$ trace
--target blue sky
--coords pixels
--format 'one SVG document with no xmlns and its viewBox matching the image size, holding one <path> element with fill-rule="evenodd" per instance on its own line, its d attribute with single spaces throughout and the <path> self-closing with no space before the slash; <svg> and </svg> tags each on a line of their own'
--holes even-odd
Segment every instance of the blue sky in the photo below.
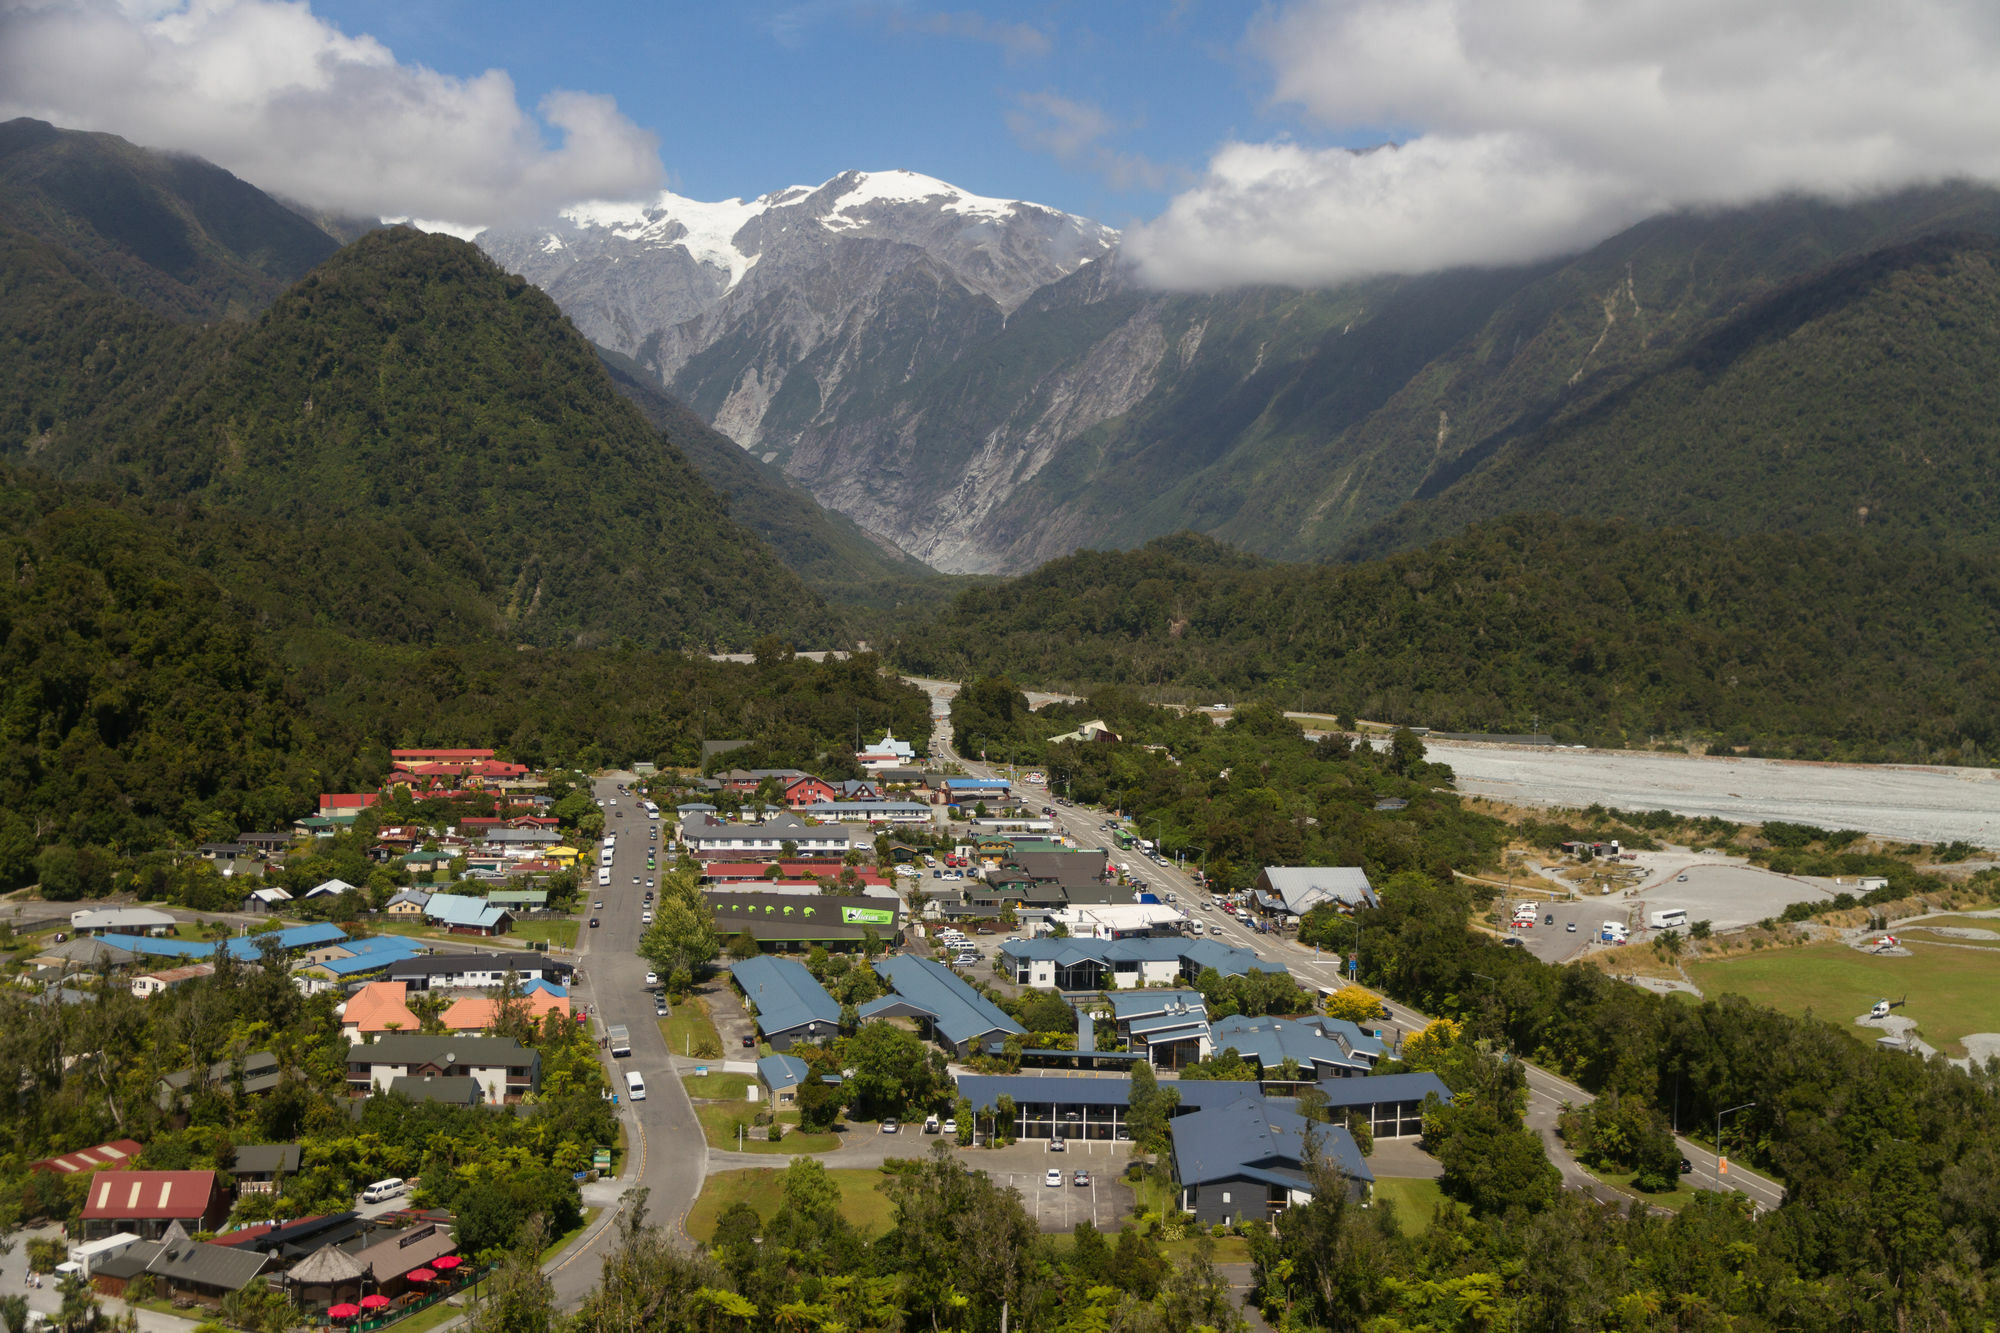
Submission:
<svg viewBox="0 0 2000 1333">
<path fill-rule="evenodd" d="M 1243 41 L 1255 8 L 1236 3 L 1095 2 L 937 7 L 824 0 L 802 3 L 546 4 L 502 0 L 319 0 L 314 11 L 346 32 L 376 36 L 402 60 L 466 78 L 499 67 L 513 77 L 523 106 L 556 89 L 611 94 L 623 115 L 656 134 L 673 189 L 695 198 L 749 197 L 796 183 L 815 184 L 841 170 L 898 167 L 925 172 L 979 193 L 1030 199 L 1120 225 L 1157 214 L 1173 190 L 1196 179 L 1212 149 L 1230 137 L 1267 138 L 1297 129 L 1292 108 L 1269 106 L 1270 72 Z"/>
<path fill-rule="evenodd" d="M 1168 288 L 1335 284 L 1358 276 L 1530 261 L 1576 251 L 1666 209 L 1732 207 L 1795 192 L 1847 199 L 1948 178 L 2000 181 L 2000 25 L 1991 0 L 1829 4 L 1826 0 L 1266 0 L 763 0 L 600 4 L 480 0 L 0 0 L 0 118 L 22 114 L 208 158 L 263 188 L 320 207 L 471 232 L 488 225 L 532 225 L 584 200 L 644 200 L 666 185 L 698 200 L 749 197 L 853 169 L 914 169 L 982 194 L 1042 202 L 1125 228 L 1123 251 L 1143 280 Z"/>
</svg>

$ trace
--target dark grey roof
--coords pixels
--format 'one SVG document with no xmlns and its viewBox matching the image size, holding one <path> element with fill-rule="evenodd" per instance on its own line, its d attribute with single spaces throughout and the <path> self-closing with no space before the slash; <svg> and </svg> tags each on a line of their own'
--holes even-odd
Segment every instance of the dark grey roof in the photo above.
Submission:
<svg viewBox="0 0 2000 1333">
<path fill-rule="evenodd" d="M 539 1060 L 537 1053 L 509 1037 L 463 1037 L 446 1034 L 403 1034 L 391 1033 L 367 1044 L 357 1043 L 348 1046 L 348 1064 L 385 1064 L 389 1065 L 446 1064 L 487 1067 L 528 1065 Z"/>
<path fill-rule="evenodd" d="M 428 1077 L 398 1076 L 390 1081 L 389 1092 L 393 1095 L 400 1095 L 416 1102 L 440 1102 L 453 1105 L 474 1105 L 483 1100 L 483 1092 L 477 1080 L 469 1076 L 444 1076 Z"/>
<path fill-rule="evenodd" d="M 1428 1096 L 1435 1095 L 1448 1105 L 1452 1100 L 1452 1093 L 1436 1074 L 1428 1072 L 1377 1075 L 1321 1081 L 1315 1088 L 1333 1108 L 1390 1102 L 1421 1101 Z"/>
<path fill-rule="evenodd" d="M 238 1175 L 272 1175 L 280 1172 L 289 1173 L 298 1171 L 302 1150 L 298 1143 L 285 1144 L 249 1144 L 236 1146 L 232 1173 Z"/>
<path fill-rule="evenodd" d="M 529 952 L 453 953 L 448 952 L 398 960 L 390 965 L 390 977 L 413 975 L 432 975 L 470 971 L 503 972 L 510 969 L 520 972 L 572 972 L 573 965 L 542 954 Z"/>
<path fill-rule="evenodd" d="M 160 1251 L 146 1267 L 148 1273 L 166 1278 L 171 1282 L 202 1286 L 224 1291 L 236 1291 L 251 1282 L 269 1261 L 269 1254 L 255 1250 L 204 1243 L 182 1238 L 163 1242 Z"/>
</svg>

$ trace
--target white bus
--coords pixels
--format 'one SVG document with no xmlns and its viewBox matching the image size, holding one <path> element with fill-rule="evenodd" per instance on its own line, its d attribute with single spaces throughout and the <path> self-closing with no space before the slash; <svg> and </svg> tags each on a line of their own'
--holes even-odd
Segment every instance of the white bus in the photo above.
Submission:
<svg viewBox="0 0 2000 1333">
<path fill-rule="evenodd" d="M 1656 929 L 1676 929 L 1685 927 L 1688 923 L 1688 912 L 1684 909 L 1670 909 L 1651 913 L 1649 919 L 1651 926 Z"/>
</svg>

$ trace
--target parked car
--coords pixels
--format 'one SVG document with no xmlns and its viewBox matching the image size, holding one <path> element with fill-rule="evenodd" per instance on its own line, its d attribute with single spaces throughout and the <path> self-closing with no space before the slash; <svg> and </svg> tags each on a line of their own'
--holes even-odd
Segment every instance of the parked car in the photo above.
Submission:
<svg viewBox="0 0 2000 1333">
<path fill-rule="evenodd" d="M 1089 1172 L 1085 1170 L 1076 1170 L 1073 1176 L 1073 1184 L 1077 1187 L 1089 1187 L 1091 1183 Z"/>
<path fill-rule="evenodd" d="M 1571 922 L 1566 924 L 1565 930 L 1570 933 L 1575 933 L 1578 928 L 1575 922 Z"/>
<path fill-rule="evenodd" d="M 1059 1169 L 1051 1168 L 1046 1172 L 1045 1183 L 1047 1187 L 1060 1188 L 1063 1183 L 1062 1174 Z"/>
<path fill-rule="evenodd" d="M 645 986 L 652 987 L 659 985 L 656 972 L 650 970 L 645 973 Z"/>
<path fill-rule="evenodd" d="M 899 1128 L 898 1122 L 891 1120 L 886 1120 L 880 1123 L 880 1132 L 884 1134 L 894 1134 L 898 1132 Z"/>
<path fill-rule="evenodd" d="M 1054 1152 L 1062 1152 L 1066 1150 L 1066 1143 L 1061 1137 L 1054 1137 L 1049 1142 L 1049 1151 Z"/>
<path fill-rule="evenodd" d="M 592 903 L 593 910 L 603 910 L 604 904 L 602 900 L 597 900 Z"/>
<path fill-rule="evenodd" d="M 1556 922 L 1553 914 L 1546 914 L 1544 921 L 1544 925 L 1552 925 Z"/>
<path fill-rule="evenodd" d="M 655 995 L 655 1007 L 656 1017 L 668 1017 L 669 1009 L 664 996 L 659 996 Z"/>
<path fill-rule="evenodd" d="M 955 1117 L 951 1117 L 943 1120 L 941 1126 L 941 1134 L 956 1136 L 957 1131 L 957 1123 Z"/>
<path fill-rule="evenodd" d="M 745 1035 L 742 1039 L 742 1046 L 747 1049 L 755 1049 L 757 1042 L 755 1035 Z"/>
</svg>

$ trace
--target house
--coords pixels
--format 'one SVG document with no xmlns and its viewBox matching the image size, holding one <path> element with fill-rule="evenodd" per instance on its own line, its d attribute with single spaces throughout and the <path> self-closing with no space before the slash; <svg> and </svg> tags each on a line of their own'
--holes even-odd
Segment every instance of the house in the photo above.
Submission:
<svg viewBox="0 0 2000 1333">
<path fill-rule="evenodd" d="M 490 1030 L 499 1019 L 501 1000 L 491 997 L 464 997 L 457 1000 L 443 1012 L 440 1020 L 446 1030 L 459 1035 L 474 1036 Z M 551 1011 L 567 1018 L 571 1013 L 571 1004 L 566 994 L 558 988 L 547 987 L 540 982 L 523 988 L 520 1001 L 528 1018 L 539 1026 Z"/>
<path fill-rule="evenodd" d="M 871 934 L 885 948 L 900 939 L 900 903 L 896 898 L 824 894 L 816 889 L 810 893 L 746 892 L 706 888 L 702 895 L 714 913 L 716 930 L 724 940 L 746 933 L 762 948 L 783 952 L 808 952 L 815 944 L 836 951 L 863 948 Z"/>
<path fill-rule="evenodd" d="M 243 1095 L 257 1095 L 274 1090 L 283 1079 L 279 1064 L 273 1052 L 266 1051 L 244 1055 L 238 1060 L 218 1061 L 201 1072 L 200 1085 L 226 1095 L 240 1090 Z M 162 1077 L 155 1085 L 155 1101 L 162 1111 L 185 1109 L 191 1102 L 198 1071 L 186 1068 Z"/>
<path fill-rule="evenodd" d="M 485 899 L 488 903 L 506 908 L 511 912 L 543 911 L 547 909 L 548 892 L 544 890 L 497 890 L 488 893 Z"/>
<path fill-rule="evenodd" d="M 271 885 L 251 890 L 242 901 L 242 910 L 246 912 L 265 912 L 274 913 L 282 910 L 282 904 L 293 901 L 293 895 L 282 887 Z"/>
<path fill-rule="evenodd" d="M 1180 1207 L 1204 1226 L 1270 1221 L 1290 1205 L 1312 1201 L 1316 1187 L 1305 1171 L 1309 1135 L 1320 1157 L 1344 1183 L 1350 1198 L 1360 1201 L 1375 1179 L 1346 1128 L 1310 1122 L 1285 1103 L 1264 1097 L 1249 1085 L 1238 1084 L 1242 1095 L 1227 1104 L 1177 1117 L 1172 1122 L 1174 1176 L 1180 1187 Z"/>
<path fill-rule="evenodd" d="M 413 876 L 430 876 L 442 871 L 448 871 L 453 858 L 451 854 L 443 851 L 415 851 L 394 859 L 390 864 Z"/>
<path fill-rule="evenodd" d="M 235 1180 L 240 1194 L 273 1192 L 280 1177 L 296 1173 L 301 1163 L 301 1145 L 294 1143 L 284 1144 L 248 1144 L 236 1146 L 230 1173 Z"/>
<path fill-rule="evenodd" d="M 760 1058 L 757 1063 L 759 1079 L 769 1089 L 773 1106 L 791 1105 L 796 1102 L 798 1090 L 811 1076 L 810 1067 L 800 1058 L 782 1054 Z"/>
<path fill-rule="evenodd" d="M 215 971 L 213 964 L 200 963 L 186 966 L 143 973 L 132 978 L 130 985 L 131 994 L 138 998 L 147 998 L 186 982 L 213 975 Z"/>
<path fill-rule="evenodd" d="M 1213 1051 L 1210 1039 L 1210 1025 L 1204 997 L 1196 990 L 1117 990 L 1108 994 L 1116 1029 L 1134 1051 L 1145 1053 L 1155 1067 L 1174 1069 L 1209 1058 Z"/>
<path fill-rule="evenodd" d="M 783 800 L 787 806 L 796 809 L 809 805 L 838 800 L 840 795 L 834 784 L 809 774 L 804 774 L 788 781 L 783 790 Z"/>
<path fill-rule="evenodd" d="M 574 970 L 573 965 L 536 952 L 488 952 L 484 953 L 444 953 L 400 959 L 389 966 L 387 979 L 406 982 L 411 991 L 434 989 L 479 989 L 538 980 L 566 985 Z"/>
<path fill-rule="evenodd" d="M 935 781 L 934 790 L 940 791 L 946 800 L 954 804 L 984 802 L 996 803 L 1008 801 L 1012 787 L 1006 779 L 943 777 Z"/>
<path fill-rule="evenodd" d="M 404 919 L 421 918 L 432 894 L 428 891 L 419 889 L 405 889 L 399 891 L 388 900 L 383 909 L 387 915 Z"/>
<path fill-rule="evenodd" d="M 275 831 L 246 833 L 239 835 L 237 841 L 250 849 L 251 854 L 266 858 L 284 852 L 294 840 L 293 834 Z"/>
<path fill-rule="evenodd" d="M 782 855 L 843 858 L 853 842 L 846 827 L 832 824 L 810 825 L 789 812 L 755 823 L 726 823 L 699 811 L 683 818 L 677 838 L 699 859 L 775 859 Z"/>
<path fill-rule="evenodd" d="M 39 951 L 29 961 L 36 966 L 54 969 L 57 975 L 73 975 L 80 969 L 100 972 L 132 963 L 138 955 L 131 951 L 100 938 L 78 937 Z"/>
<path fill-rule="evenodd" d="M 1117 733 L 1111 730 L 1105 720 L 1098 719 L 1082 723 L 1076 730 L 1049 738 L 1049 744 L 1074 743 L 1117 743 L 1121 738 Z"/>
<path fill-rule="evenodd" d="M 296 836 L 318 839 L 330 838 L 340 831 L 352 827 L 357 816 L 353 814 L 346 815 L 306 817 L 294 821 L 292 826 Z"/>
<path fill-rule="evenodd" d="M 931 1036 L 964 1057 L 1010 1035 L 1026 1036 L 1026 1029 L 941 963 L 910 955 L 895 955 L 875 964 L 875 971 L 892 987 L 893 993 L 865 1003 L 858 1011 L 862 1021 L 900 1017 L 917 1020 Z"/>
<path fill-rule="evenodd" d="M 420 1019 L 406 1006 L 407 984 L 399 981 L 376 981 L 364 985 L 349 998 L 341 1008 L 342 1035 L 352 1042 L 388 1032 L 416 1033 L 421 1029 Z"/>
<path fill-rule="evenodd" d="M 380 793 L 324 793 L 319 796 L 318 813 L 321 818 L 348 816 L 358 816 L 361 812 L 378 804 L 382 799 Z"/>
<path fill-rule="evenodd" d="M 196 854 L 203 859 L 211 861 L 219 860 L 232 861 L 247 854 L 250 850 L 247 844 L 236 842 L 225 842 L 221 843 L 204 843 L 196 846 Z"/>
<path fill-rule="evenodd" d="M 73 932 L 80 935 L 135 935 L 149 937 L 167 937 L 173 935 L 178 925 L 177 919 L 167 912 L 149 908 L 122 907 L 118 908 L 77 910 L 69 914 Z"/>
<path fill-rule="evenodd" d="M 982 1117 L 994 1114 L 1003 1095 L 1015 1104 L 1016 1137 L 1113 1139 L 1125 1136 L 1124 1116 L 1129 1103 L 1130 1081 L 1125 1078 L 1084 1078 L 1026 1074 L 1004 1076 L 963 1074 L 957 1077 L 958 1090 Z M 1435 1096 L 1448 1105 L 1452 1096 L 1435 1074 L 1420 1073 L 1333 1080 L 1314 1089 L 1314 1095 L 1323 1098 L 1334 1119 L 1344 1121 L 1351 1114 L 1368 1120 L 1377 1139 L 1418 1136 L 1425 1099 Z M 1185 1080 L 1172 1084 L 1180 1094 L 1177 1116 L 1223 1106 L 1257 1090 L 1253 1083 Z"/>
<path fill-rule="evenodd" d="M 425 904 L 424 915 L 426 920 L 455 934 L 495 935 L 505 933 L 512 925 L 512 916 L 504 907 L 470 896 L 435 892 Z"/>
<path fill-rule="evenodd" d="M 229 1213 L 229 1197 L 215 1171 L 126 1171 L 100 1172 L 91 1182 L 82 1212 L 85 1239 L 95 1240 L 120 1232 L 132 1232 L 145 1239 L 160 1239 L 176 1221 L 187 1231 L 214 1231 Z"/>
<path fill-rule="evenodd" d="M 361 1096 L 388 1091 L 393 1080 L 405 1077 L 471 1077 L 477 1081 L 490 1104 L 515 1103 L 539 1089 L 541 1073 L 540 1054 L 510 1038 L 390 1034 L 371 1043 L 350 1045 L 347 1058 L 347 1078 L 350 1095 Z"/>
<path fill-rule="evenodd" d="M 838 1031 L 841 1007 L 802 964 L 792 959 L 759 956 L 734 963 L 730 969 L 732 977 L 754 1009 L 759 1034 L 778 1052 L 786 1051 L 795 1041 L 830 1037 Z"/>
<path fill-rule="evenodd" d="M 1342 911 L 1351 911 L 1358 907 L 1379 905 L 1379 900 L 1363 869 L 1356 867 L 1272 867 L 1261 870 L 1254 886 L 1253 901 L 1265 915 L 1302 916 L 1316 906 L 1330 904 Z"/>
<path fill-rule="evenodd" d="M 345 988 L 364 978 L 380 973 L 386 974 L 391 965 L 420 953 L 423 946 L 405 936 L 367 937 L 316 951 L 317 959 L 299 965 L 294 971 L 294 980 L 304 993 L 311 995 L 337 985 Z"/>
<path fill-rule="evenodd" d="M 391 761 L 399 767 L 407 768 L 412 765 L 436 765 L 442 768 L 457 771 L 469 770 L 481 762 L 493 760 L 496 753 L 490 749 L 391 749 Z"/>
<path fill-rule="evenodd" d="M 306 891 L 303 896 L 308 899 L 335 896 L 354 891 L 356 886 L 337 878 L 331 878 Z"/>
<path fill-rule="evenodd" d="M 62 1175 L 84 1174 L 111 1169 L 123 1169 L 144 1150 L 140 1143 L 130 1139 L 120 1139 L 98 1144 L 92 1147 L 65 1154 L 30 1162 L 27 1169 Z"/>
</svg>

